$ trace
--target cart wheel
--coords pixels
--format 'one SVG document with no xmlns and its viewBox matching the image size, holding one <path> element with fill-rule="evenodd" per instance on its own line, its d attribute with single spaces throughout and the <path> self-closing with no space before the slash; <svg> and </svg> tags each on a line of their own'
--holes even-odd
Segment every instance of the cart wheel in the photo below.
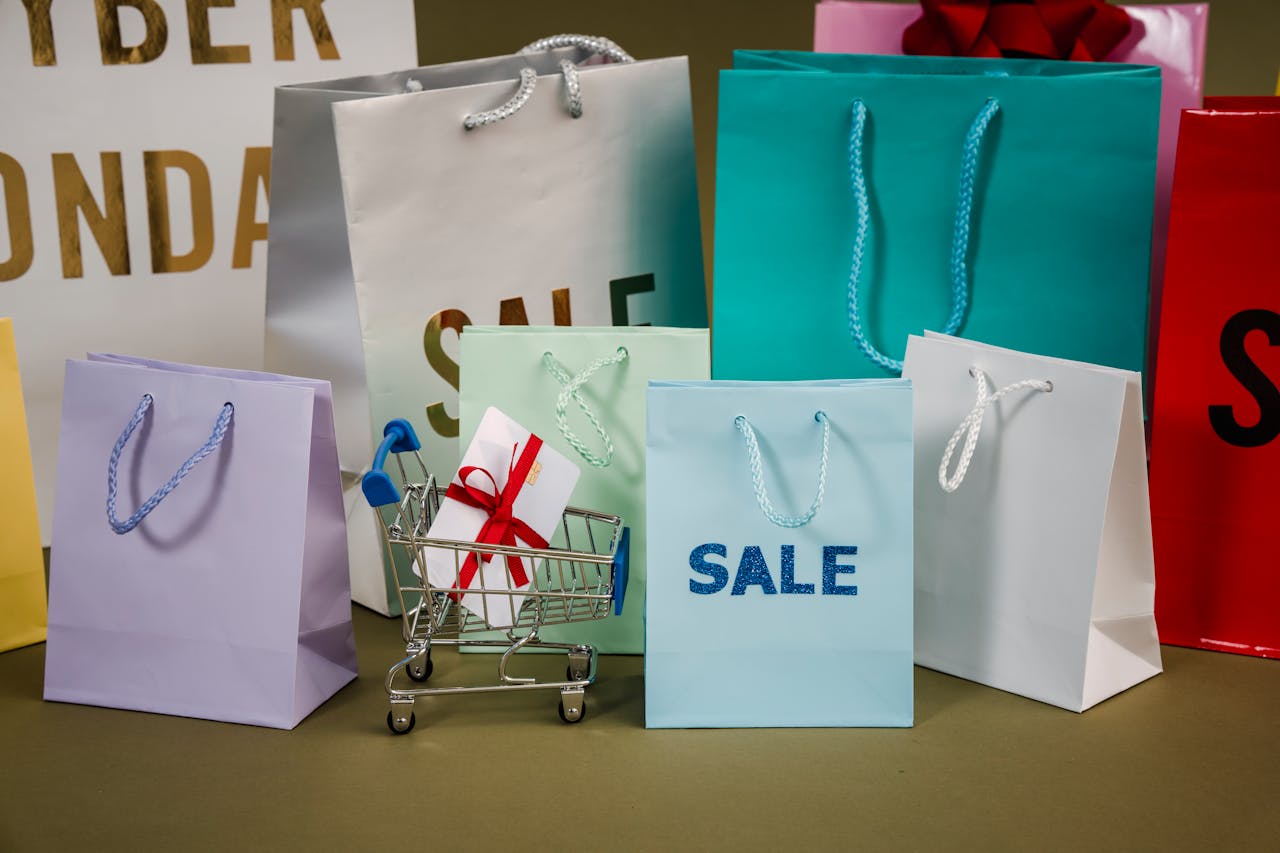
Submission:
<svg viewBox="0 0 1280 853">
<path fill-rule="evenodd" d="M 584 699 L 582 702 L 580 708 L 576 716 L 572 718 L 567 714 L 563 700 L 561 700 L 558 709 L 559 715 L 563 722 L 570 724 L 575 724 L 580 722 L 585 718 L 587 705 Z"/>
<path fill-rule="evenodd" d="M 407 721 L 401 726 L 397 727 L 397 722 L 394 716 L 394 712 L 389 711 L 387 715 L 387 725 L 392 734 L 399 735 L 407 734 L 412 731 L 416 724 L 416 715 L 411 711 Z"/>
<path fill-rule="evenodd" d="M 424 660 L 420 663 L 416 661 L 411 663 L 404 668 L 410 679 L 416 682 L 424 682 L 429 679 L 433 671 L 433 664 L 429 652 Z"/>
</svg>

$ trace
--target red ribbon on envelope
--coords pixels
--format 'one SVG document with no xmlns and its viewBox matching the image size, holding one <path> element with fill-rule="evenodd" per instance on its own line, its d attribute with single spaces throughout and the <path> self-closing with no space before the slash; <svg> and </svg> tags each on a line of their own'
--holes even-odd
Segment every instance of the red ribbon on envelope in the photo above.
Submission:
<svg viewBox="0 0 1280 853">
<path fill-rule="evenodd" d="M 549 543 L 523 521 L 513 515 L 514 503 L 533 467 L 543 443 L 539 437 L 532 434 L 517 459 L 518 444 L 514 446 L 505 487 L 499 491 L 495 478 L 486 469 L 476 466 L 464 466 L 459 471 L 459 483 L 451 483 L 446 492 L 446 498 L 456 500 L 466 505 L 484 510 L 489 516 L 476 537 L 477 543 L 517 547 L 517 537 L 533 548 L 547 548 Z M 518 588 L 530 583 L 521 558 L 507 554 L 506 559 L 513 583 Z M 475 552 L 468 555 L 459 572 L 459 586 L 468 589 L 479 567 Z M 493 486 L 493 492 L 488 492 L 467 483 L 470 476 L 477 472 L 487 477 Z M 494 555 L 483 554 L 483 562 L 489 562 Z"/>
<path fill-rule="evenodd" d="M 1127 12 L 1102 0 L 921 0 L 922 17 L 908 27 L 903 36 L 903 49 L 905 54 L 980 57 L 1025 57 L 1085 61 L 1101 61 L 1124 40 L 1132 26 Z"/>
</svg>

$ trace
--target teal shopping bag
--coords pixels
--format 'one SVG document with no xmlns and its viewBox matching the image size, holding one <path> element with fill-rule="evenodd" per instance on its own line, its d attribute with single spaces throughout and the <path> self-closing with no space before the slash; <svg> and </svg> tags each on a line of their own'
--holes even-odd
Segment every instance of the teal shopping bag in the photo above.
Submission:
<svg viewBox="0 0 1280 853">
<path fill-rule="evenodd" d="M 1140 371 L 1144 366 L 1150 246 L 1161 75 L 1157 67 L 1099 63 L 738 51 L 733 69 L 721 73 L 717 166 L 713 371 L 716 378 L 781 379 L 890 376 L 899 373 L 908 335 L 928 329 L 971 337 L 1008 348 Z"/>
<path fill-rule="evenodd" d="M 646 446 L 648 487 L 645 691 L 647 727 L 911 726 L 913 717 L 913 520 L 911 383 L 904 379 L 816 382 L 659 382 L 650 384 Z"/>
<path fill-rule="evenodd" d="M 580 466 L 582 472 L 571 498 L 572 505 L 621 517 L 631 531 L 629 582 L 623 612 L 600 621 L 549 626 L 538 632 L 547 641 L 593 644 L 602 653 L 640 653 L 644 651 L 642 606 L 646 580 L 644 432 L 648 381 L 660 379 L 706 379 L 710 373 L 710 347 L 707 330 L 648 327 L 559 327 L 468 326 L 461 335 L 459 406 L 462 438 L 469 440 L 488 406 L 495 406 Z"/>
</svg>

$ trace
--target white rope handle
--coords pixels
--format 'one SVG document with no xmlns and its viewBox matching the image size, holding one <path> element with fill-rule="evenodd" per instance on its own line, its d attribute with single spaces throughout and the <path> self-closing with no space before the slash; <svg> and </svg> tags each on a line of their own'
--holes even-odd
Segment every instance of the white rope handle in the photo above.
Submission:
<svg viewBox="0 0 1280 853">
<path fill-rule="evenodd" d="M 623 64 L 636 61 L 627 52 L 611 40 L 603 37 L 575 34 L 560 34 L 538 40 L 520 49 L 519 54 L 529 54 L 567 47 L 577 47 L 604 58 L 608 61 Z M 532 68 L 525 67 L 521 72 L 517 91 L 507 102 L 492 110 L 466 115 L 463 121 L 464 129 L 470 130 L 504 120 L 514 115 L 530 100 L 536 86 L 537 74 Z M 573 118 L 580 118 L 583 113 L 583 103 L 577 66 L 569 60 L 562 60 L 559 65 L 565 84 L 567 110 Z"/>
<path fill-rule="evenodd" d="M 963 481 L 973 457 L 986 411 L 990 406 L 1012 392 L 1028 388 L 1047 393 L 1053 391 L 1053 383 L 1049 380 L 1029 379 L 1016 382 L 1001 388 L 993 394 L 989 393 L 991 386 L 987 373 L 976 367 L 971 367 L 969 373 L 977 382 L 977 395 L 975 405 L 965 417 L 947 443 L 938 471 L 938 478 L 941 488 L 948 493 L 954 493 Z M 948 472 L 953 454 L 963 436 L 964 444 L 954 476 L 948 477 Z"/>
</svg>

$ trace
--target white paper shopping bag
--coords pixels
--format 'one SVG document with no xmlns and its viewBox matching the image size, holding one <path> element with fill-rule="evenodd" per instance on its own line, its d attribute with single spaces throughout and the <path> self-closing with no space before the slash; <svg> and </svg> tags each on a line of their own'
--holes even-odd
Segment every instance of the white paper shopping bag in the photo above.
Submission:
<svg viewBox="0 0 1280 853">
<path fill-rule="evenodd" d="M 580 468 L 496 408 L 489 407 L 482 418 L 428 532 L 428 538 L 526 548 L 546 548 L 555 533 L 580 474 Z M 505 593 L 526 588 L 534 575 L 534 559 L 514 555 L 503 558 L 429 546 L 425 551 L 428 578 L 433 588 L 454 590 L 462 606 L 484 619 L 492 628 L 508 627 L 515 624 L 524 596 Z"/>
<path fill-rule="evenodd" d="M 356 483 L 377 443 L 372 425 L 407 416 L 420 436 L 428 464 L 439 480 L 452 473 L 459 459 L 459 334 L 473 324 L 706 326 L 706 307 L 687 62 L 683 57 L 635 60 L 607 39 L 569 36 L 541 40 L 520 53 L 278 89 L 267 305 L 267 365 L 274 370 L 324 378 L 333 382 L 341 464 Z M 354 598 L 369 607 L 395 613 L 396 600 L 374 551 L 376 528 L 355 488 L 349 502 Z"/>
<path fill-rule="evenodd" d="M 915 388 L 916 530 L 915 653 L 918 664 L 1079 712 L 1162 671 L 1154 615 L 1154 575 L 1140 380 L 1137 373 L 1010 351 L 928 332 L 909 341 L 904 372 Z"/>
</svg>

